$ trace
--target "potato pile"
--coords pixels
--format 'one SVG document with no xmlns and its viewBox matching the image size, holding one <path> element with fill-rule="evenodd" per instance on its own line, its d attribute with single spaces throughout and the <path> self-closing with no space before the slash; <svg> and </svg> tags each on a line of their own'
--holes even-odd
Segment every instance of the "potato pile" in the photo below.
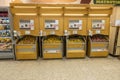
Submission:
<svg viewBox="0 0 120 80">
<path fill-rule="evenodd" d="M 72 42 L 79 42 L 80 43 L 81 42 L 82 44 L 83 40 L 82 39 L 72 38 L 67 41 Z"/>
<path fill-rule="evenodd" d="M 61 43 L 61 39 L 55 36 L 51 36 L 47 38 L 44 40 L 44 43 Z"/>
<path fill-rule="evenodd" d="M 35 44 L 36 37 L 32 36 L 27 35 L 29 36 L 25 36 L 17 42 L 19 43 L 17 44 Z"/>
</svg>

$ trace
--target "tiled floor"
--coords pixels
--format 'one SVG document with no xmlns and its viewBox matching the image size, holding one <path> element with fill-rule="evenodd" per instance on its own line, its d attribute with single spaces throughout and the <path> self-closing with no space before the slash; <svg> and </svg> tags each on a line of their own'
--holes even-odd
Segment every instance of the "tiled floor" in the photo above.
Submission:
<svg viewBox="0 0 120 80">
<path fill-rule="evenodd" d="M 39 59 L 34 61 L 22 61 L 4 60 L 0 60 L 0 80 L 120 80 L 120 60 L 119 60 L 116 58 L 108 57 L 110 58 L 95 58 L 77 59 L 72 59 L 54 60 L 43 60 Z"/>
</svg>

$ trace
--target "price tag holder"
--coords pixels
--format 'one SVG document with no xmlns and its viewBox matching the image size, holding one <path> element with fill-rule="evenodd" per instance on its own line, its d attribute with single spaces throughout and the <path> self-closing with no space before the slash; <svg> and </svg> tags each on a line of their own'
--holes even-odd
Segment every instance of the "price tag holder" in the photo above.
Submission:
<svg viewBox="0 0 120 80">
<path fill-rule="evenodd" d="M 73 30 L 73 34 L 77 34 L 79 32 L 75 30 L 74 32 Z"/>
<path fill-rule="evenodd" d="M 31 32 L 29 31 L 25 31 L 26 36 L 27 35 L 30 35 Z"/>
<path fill-rule="evenodd" d="M 53 34 L 51 35 L 55 34 L 55 31 L 51 31 L 50 34 Z"/>
<path fill-rule="evenodd" d="M 100 34 L 102 32 L 100 30 L 96 30 L 96 34 Z"/>
</svg>

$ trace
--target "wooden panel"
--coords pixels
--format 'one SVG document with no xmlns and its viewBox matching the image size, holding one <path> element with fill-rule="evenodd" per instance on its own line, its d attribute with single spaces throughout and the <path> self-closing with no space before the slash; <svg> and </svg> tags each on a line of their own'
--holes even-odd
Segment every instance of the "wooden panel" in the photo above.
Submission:
<svg viewBox="0 0 120 80">
<path fill-rule="evenodd" d="M 25 48 L 23 49 L 27 48 L 28 49 L 35 48 L 35 45 L 16 45 L 16 49 L 18 49 Z"/>
<path fill-rule="evenodd" d="M 108 42 L 105 43 L 104 41 L 103 43 L 101 42 L 96 43 L 98 42 L 94 43 L 91 44 L 92 48 L 99 47 L 104 47 L 102 48 L 107 47 L 108 43 Z"/>
<path fill-rule="evenodd" d="M 62 58 L 62 53 L 43 53 L 43 58 L 46 59 L 51 59 Z"/>
<path fill-rule="evenodd" d="M 11 10 L 12 14 L 19 13 L 36 13 L 37 15 L 37 9 L 35 8 L 30 8 L 32 9 L 28 8 L 11 8 Z"/>
<path fill-rule="evenodd" d="M 112 14 L 112 10 L 111 9 L 107 10 L 103 9 L 93 9 L 95 10 L 91 9 L 88 11 L 90 11 L 89 14 Z"/>
<path fill-rule="evenodd" d="M 38 36 L 39 34 L 39 28 L 38 17 L 37 16 L 33 16 L 29 15 L 30 16 L 26 15 L 20 16 L 16 15 L 15 17 L 14 15 L 14 30 L 15 30 L 21 34 L 19 35 L 26 35 L 26 31 L 30 31 L 30 35 Z M 19 27 L 19 23 L 21 19 L 24 20 L 34 20 L 34 30 L 30 30 L 20 29 Z"/>
<path fill-rule="evenodd" d="M 87 34 L 86 30 L 87 22 L 87 18 L 85 17 L 65 17 L 64 20 L 64 31 L 67 30 L 68 30 L 70 36 L 72 33 L 73 35 L 73 31 L 76 31 L 73 29 L 69 29 L 69 21 L 72 20 L 82 20 L 82 30 L 76 30 L 77 31 L 77 34 L 82 35 L 86 35 Z"/>
<path fill-rule="evenodd" d="M 65 5 L 64 10 L 64 14 L 87 14 L 88 12 L 88 5 L 79 5 L 75 4 L 77 5 L 72 4 L 70 5 Z"/>
<path fill-rule="evenodd" d="M 107 57 L 109 53 L 108 51 L 92 51 L 92 45 L 91 47 L 92 43 L 91 44 L 90 39 L 89 37 L 88 46 L 88 53 L 87 53 L 89 57 Z"/>
<path fill-rule="evenodd" d="M 85 46 L 82 44 L 77 43 L 79 44 L 72 44 L 68 43 L 67 46 L 67 48 L 80 48 Z"/>
<path fill-rule="evenodd" d="M 19 60 L 32 59 L 37 59 L 37 55 L 36 52 L 32 53 L 33 52 L 27 52 L 29 53 L 24 52 L 18 53 L 20 52 L 16 52 L 16 59 Z"/>
<path fill-rule="evenodd" d="M 100 52 L 97 51 L 95 52 L 91 52 L 89 56 L 90 57 L 107 57 L 109 53 L 108 51 L 98 51 Z"/>
<path fill-rule="evenodd" d="M 48 16 L 44 17 L 41 17 L 40 20 L 40 30 L 44 31 L 43 32 L 43 35 L 51 35 L 52 32 L 54 32 L 54 34 L 61 36 L 63 35 L 63 17 L 52 16 L 46 17 Z M 59 29 L 57 30 L 45 29 L 45 20 L 58 20 L 58 23 Z"/>
<path fill-rule="evenodd" d="M 37 5 L 35 4 L 30 4 L 16 3 L 11 3 L 10 6 L 11 12 L 12 14 L 19 13 L 36 13 L 36 15 L 38 10 L 37 9 Z"/>
<path fill-rule="evenodd" d="M 47 48 L 60 48 L 61 46 L 61 44 L 56 44 L 58 45 L 54 44 L 56 45 L 45 45 L 44 43 L 43 47 L 44 49 Z"/>
<path fill-rule="evenodd" d="M 62 14 L 63 14 L 63 7 L 58 5 L 59 6 L 52 5 L 54 6 L 49 5 L 51 6 L 41 6 L 39 11 L 41 11 L 38 13 L 43 14 L 59 14 L 57 13 Z"/>
<path fill-rule="evenodd" d="M 88 21 L 87 25 L 88 23 L 87 29 L 87 33 L 90 29 L 92 32 L 92 34 L 96 34 L 96 29 L 92 29 L 92 20 L 105 20 L 105 26 L 104 30 L 102 29 L 100 30 L 100 34 L 109 35 L 110 29 L 110 21 L 109 17 L 90 17 L 89 16 Z"/>
<path fill-rule="evenodd" d="M 69 58 L 84 58 L 85 56 L 85 51 L 81 50 L 72 50 L 74 51 L 70 50 L 68 51 L 67 52 L 67 53 L 66 57 Z"/>
</svg>

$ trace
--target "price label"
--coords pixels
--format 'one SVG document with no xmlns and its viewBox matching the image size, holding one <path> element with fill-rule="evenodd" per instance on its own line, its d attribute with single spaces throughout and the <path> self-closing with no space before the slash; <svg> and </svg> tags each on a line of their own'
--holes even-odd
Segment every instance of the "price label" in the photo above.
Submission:
<svg viewBox="0 0 120 80">
<path fill-rule="evenodd" d="M 77 31 L 73 31 L 73 34 L 77 34 L 78 32 Z"/>
<path fill-rule="evenodd" d="M 25 31 L 25 34 L 28 35 L 30 34 L 30 31 Z"/>
<path fill-rule="evenodd" d="M 55 34 L 55 31 L 51 31 L 50 34 Z"/>
<path fill-rule="evenodd" d="M 96 30 L 96 34 L 100 34 L 102 32 L 100 30 Z"/>
</svg>

